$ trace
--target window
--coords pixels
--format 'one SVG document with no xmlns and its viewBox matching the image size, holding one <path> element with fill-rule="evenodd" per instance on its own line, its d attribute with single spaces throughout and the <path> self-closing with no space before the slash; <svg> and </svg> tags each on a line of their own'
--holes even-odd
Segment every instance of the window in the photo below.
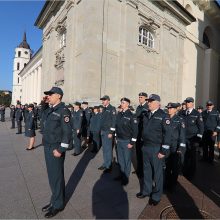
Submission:
<svg viewBox="0 0 220 220">
<path fill-rule="evenodd" d="M 24 63 L 24 67 L 28 64 Z"/>
<path fill-rule="evenodd" d="M 150 48 L 154 48 L 154 38 L 152 33 L 148 30 L 146 28 L 140 27 L 139 30 L 139 43 L 143 44 Z"/>
<path fill-rule="evenodd" d="M 19 83 L 19 76 L 18 78 L 18 85 Z"/>
<path fill-rule="evenodd" d="M 203 42 L 209 49 L 210 47 L 210 42 L 208 37 L 206 33 L 204 33 L 203 36 Z"/>
<path fill-rule="evenodd" d="M 18 57 L 22 56 L 21 55 L 21 51 L 18 51 Z"/>
<path fill-rule="evenodd" d="M 17 70 L 21 69 L 20 68 L 20 63 L 17 63 Z"/>
<path fill-rule="evenodd" d="M 65 45 L 66 47 L 66 31 L 65 31 L 61 33 L 60 36 L 60 48 L 64 47 Z"/>
</svg>

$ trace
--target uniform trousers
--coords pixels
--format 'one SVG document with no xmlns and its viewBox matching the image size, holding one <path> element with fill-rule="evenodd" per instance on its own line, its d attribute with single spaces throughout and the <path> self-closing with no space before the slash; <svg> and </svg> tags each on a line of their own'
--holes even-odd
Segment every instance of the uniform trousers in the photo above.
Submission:
<svg viewBox="0 0 220 220">
<path fill-rule="evenodd" d="M 11 129 L 12 128 L 15 128 L 15 118 L 13 118 L 11 119 L 12 125 Z"/>
<path fill-rule="evenodd" d="M 4 122 L 5 120 L 5 114 L 1 114 L 1 121 Z"/>
<path fill-rule="evenodd" d="M 65 153 L 62 153 L 62 155 L 60 158 L 54 157 L 53 152 L 53 150 L 57 148 L 58 147 L 48 146 L 44 146 L 45 159 L 46 163 L 47 170 L 49 182 L 52 194 L 50 202 L 55 209 L 63 209 L 65 205 L 65 186 L 64 171 L 64 167 Z"/>
<path fill-rule="evenodd" d="M 102 145 L 103 153 L 103 157 L 104 163 L 103 161 L 103 166 L 108 169 L 109 168 L 111 167 L 112 161 L 112 143 L 113 139 L 108 137 L 109 133 L 109 131 L 103 131 L 102 129 L 101 134 Z"/>
<path fill-rule="evenodd" d="M 22 133 L 22 121 L 18 120 L 17 123 L 18 133 Z"/>
<path fill-rule="evenodd" d="M 74 144 L 73 142 L 74 148 L 74 153 L 78 154 L 81 153 L 81 135 L 79 132 L 77 135 L 77 130 L 73 130 L 73 140 Z"/>
<path fill-rule="evenodd" d="M 214 131 L 208 130 L 204 132 L 202 141 L 203 151 L 203 159 L 205 160 L 209 160 L 207 161 L 212 162 L 214 159 L 214 150 L 215 138 L 217 138 L 212 136 L 213 132 Z"/>
<path fill-rule="evenodd" d="M 98 151 L 100 148 L 100 132 L 91 132 L 91 136 L 93 145 L 93 149 L 94 151 Z"/>
<path fill-rule="evenodd" d="M 120 169 L 123 175 L 124 175 L 128 178 L 130 174 L 131 170 L 131 164 L 132 148 L 130 148 L 129 150 L 128 145 L 130 142 L 130 140 L 127 140 L 117 139 L 117 150 L 118 160 L 120 167 Z"/>
<path fill-rule="evenodd" d="M 159 202 L 161 198 L 161 196 L 163 192 L 163 159 L 158 159 L 158 154 L 160 150 L 160 146 L 145 146 L 145 144 L 142 148 L 143 156 L 143 162 L 144 180 L 142 194 L 145 195 L 149 196 L 154 200 Z M 155 184 L 154 188 L 153 186 L 153 180 Z"/>
</svg>

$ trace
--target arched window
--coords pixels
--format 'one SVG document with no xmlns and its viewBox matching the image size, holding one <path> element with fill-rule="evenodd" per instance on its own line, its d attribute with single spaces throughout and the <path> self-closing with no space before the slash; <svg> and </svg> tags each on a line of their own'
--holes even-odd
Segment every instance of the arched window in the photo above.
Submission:
<svg viewBox="0 0 220 220">
<path fill-rule="evenodd" d="M 21 55 L 21 51 L 18 51 L 18 57 L 22 56 Z"/>
<path fill-rule="evenodd" d="M 24 67 L 28 64 L 24 63 Z"/>
<path fill-rule="evenodd" d="M 210 42 L 207 34 L 204 32 L 203 35 L 203 42 L 209 49 L 210 47 Z"/>
<path fill-rule="evenodd" d="M 17 70 L 21 69 L 20 68 L 20 63 L 17 63 Z"/>
<path fill-rule="evenodd" d="M 19 76 L 18 78 L 18 85 L 19 83 Z"/>
<path fill-rule="evenodd" d="M 147 29 L 143 27 L 140 27 L 139 30 L 139 43 L 143 44 L 150 48 L 154 48 L 154 38 L 152 33 Z"/>
</svg>

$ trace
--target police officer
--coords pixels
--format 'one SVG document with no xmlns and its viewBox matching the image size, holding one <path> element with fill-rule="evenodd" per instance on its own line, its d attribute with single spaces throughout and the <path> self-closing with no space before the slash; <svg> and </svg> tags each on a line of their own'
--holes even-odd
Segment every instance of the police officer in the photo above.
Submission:
<svg viewBox="0 0 220 220">
<path fill-rule="evenodd" d="M 185 120 L 186 132 L 186 151 L 184 160 L 183 171 L 184 176 L 185 176 L 190 179 L 194 176 L 196 169 L 196 159 L 197 161 L 196 153 L 196 149 L 201 141 L 204 129 L 203 119 L 201 114 L 196 110 L 194 108 L 194 100 L 191 96 L 185 99 L 186 105 L 186 110 L 182 112 L 182 113 L 181 117 Z"/>
<path fill-rule="evenodd" d="M 168 109 L 168 113 L 170 117 L 171 140 L 170 148 L 170 152 L 169 156 L 165 159 L 165 163 L 166 167 L 165 172 L 165 177 L 164 186 L 169 189 L 173 189 L 177 183 L 177 182 L 179 171 L 181 167 L 180 165 L 181 161 L 184 161 L 184 155 L 186 147 L 185 130 L 185 123 L 183 119 L 177 115 L 178 109 L 177 111 L 178 105 L 177 103 L 167 103 L 169 104 L 165 107 Z"/>
<path fill-rule="evenodd" d="M 110 98 L 108 95 L 104 95 L 100 100 L 102 100 L 102 103 L 104 107 L 101 117 L 101 126 L 100 124 L 101 130 L 101 135 L 103 154 L 103 158 L 104 162 L 103 165 L 98 168 L 100 170 L 104 170 L 104 173 L 108 173 L 111 172 L 112 158 L 112 151 L 113 135 L 115 131 L 116 110 L 110 103 Z"/>
<path fill-rule="evenodd" d="M 199 105 L 201 106 L 197 106 L 196 110 L 200 113 L 204 112 L 203 111 L 203 106 Z"/>
<path fill-rule="evenodd" d="M 204 132 L 202 140 L 203 152 L 203 160 L 213 163 L 214 157 L 214 146 L 216 137 L 220 131 L 220 115 L 218 111 L 214 109 L 214 105 L 212 101 L 207 101 L 206 106 L 206 110 L 202 112 L 202 115 L 204 123 Z"/>
<path fill-rule="evenodd" d="M 163 159 L 169 152 L 170 144 L 171 140 L 170 125 L 170 121 L 169 116 L 165 114 L 163 110 L 160 109 L 160 99 L 159 95 L 155 94 L 150 94 L 148 101 L 149 111 L 144 114 L 143 123 L 143 146 L 142 148 L 143 154 L 144 182 L 142 191 L 136 195 L 139 198 L 143 198 L 149 195 L 149 205 L 153 205 L 153 206 L 157 205 L 160 201 L 162 195 L 163 189 Z M 153 189 L 153 180 L 155 185 Z"/>
<path fill-rule="evenodd" d="M 90 122 L 91 114 L 92 112 L 88 106 L 88 102 L 84 101 L 82 103 L 83 114 L 82 127 L 82 131 L 83 145 L 84 147 L 88 147 L 88 142 L 89 140 L 87 139 L 88 129 Z"/>
<path fill-rule="evenodd" d="M 81 107 L 81 103 L 79 102 L 75 102 L 74 105 L 74 110 L 71 115 L 71 121 L 73 132 L 73 139 L 74 151 L 73 156 L 77 156 L 82 152 L 81 145 L 81 138 L 82 128 L 83 112 L 80 107 Z"/>
<path fill-rule="evenodd" d="M 5 122 L 5 106 L 3 105 L 1 105 L 0 108 L 1 122 Z"/>
<path fill-rule="evenodd" d="M 15 134 L 21 134 L 22 132 L 22 127 L 23 113 L 21 108 L 21 104 L 17 104 L 16 108 L 15 117 L 17 124 L 18 132 Z"/>
<path fill-rule="evenodd" d="M 132 149 L 137 139 L 138 129 L 138 125 L 136 116 L 129 110 L 130 100 L 125 97 L 121 99 L 121 107 L 122 111 L 117 114 L 116 121 L 116 128 L 117 150 L 118 160 L 120 167 L 121 174 L 120 176 L 116 178 L 116 180 L 120 180 L 121 178 L 122 184 L 123 185 L 127 185 L 129 180 L 129 177 L 131 169 L 131 163 Z"/>
<path fill-rule="evenodd" d="M 139 178 L 143 178 L 143 157 L 142 152 L 143 142 L 142 138 L 143 124 L 143 115 L 148 111 L 148 107 L 147 98 L 148 97 L 147 93 L 143 92 L 140 92 L 139 95 L 139 105 L 136 110 L 136 114 L 138 122 L 138 133 L 136 145 L 136 151 L 137 163 L 137 167 L 136 171 L 137 175 Z"/>
<path fill-rule="evenodd" d="M 33 110 L 34 114 L 34 118 L 35 130 L 39 129 L 38 128 L 38 125 L 39 111 L 37 104 L 37 103 L 34 102 L 33 105 L 34 103 L 34 109 Z"/>
<path fill-rule="evenodd" d="M 15 127 L 15 112 L 16 110 L 14 105 L 11 105 L 10 108 L 10 116 L 12 124 L 11 129 L 14 129 Z"/>
<path fill-rule="evenodd" d="M 30 138 L 29 141 L 29 146 L 25 149 L 28 150 L 32 150 L 34 149 L 35 139 L 36 134 L 35 131 L 34 115 L 33 108 L 34 110 L 34 105 L 29 103 L 28 108 L 29 113 L 27 114 L 25 126 L 25 136 Z"/>
<path fill-rule="evenodd" d="M 70 112 L 61 101 L 63 96 L 63 91 L 58 87 L 52 87 L 51 90 L 44 92 L 44 94 L 48 95 L 48 100 L 51 107 L 47 110 L 44 122 L 43 138 L 43 142 L 45 155 L 46 164 L 50 187 L 52 192 L 50 203 L 41 209 L 43 212 L 47 212 L 45 215 L 46 218 L 50 218 L 56 215 L 60 211 L 64 209 L 65 203 L 65 188 L 64 171 L 64 167 L 65 153 L 70 143 L 72 134 L 72 130 L 70 120 Z"/>
</svg>

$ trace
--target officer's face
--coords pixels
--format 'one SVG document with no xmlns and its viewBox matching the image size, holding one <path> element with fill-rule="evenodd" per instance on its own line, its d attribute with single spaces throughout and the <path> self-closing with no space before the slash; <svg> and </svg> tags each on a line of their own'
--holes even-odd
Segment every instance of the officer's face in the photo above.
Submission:
<svg viewBox="0 0 220 220">
<path fill-rule="evenodd" d="M 142 104 L 146 102 L 146 98 L 148 97 L 143 96 L 139 96 L 139 103 Z"/>
<path fill-rule="evenodd" d="M 175 115 L 177 112 L 177 108 L 168 108 L 168 114 L 171 115 Z"/>
<path fill-rule="evenodd" d="M 148 100 L 148 104 L 150 112 L 151 111 L 153 111 L 159 108 L 160 106 L 160 102 L 159 102 L 155 100 Z"/>
<path fill-rule="evenodd" d="M 129 103 L 125 101 L 122 101 L 121 104 L 121 109 L 123 110 L 127 110 L 129 106 Z"/>
<path fill-rule="evenodd" d="M 194 103 L 192 102 L 186 102 L 186 108 L 189 109 L 193 108 L 194 107 Z"/>
<path fill-rule="evenodd" d="M 51 94 L 48 96 L 48 100 L 50 105 L 54 105 L 60 102 L 61 96 L 59 94 L 53 93 L 55 94 Z"/>
<path fill-rule="evenodd" d="M 103 107 L 104 106 L 108 106 L 110 102 L 109 100 L 102 100 Z"/>
<path fill-rule="evenodd" d="M 214 105 L 208 105 L 206 106 L 207 110 L 211 111 L 214 107 Z"/>
</svg>

